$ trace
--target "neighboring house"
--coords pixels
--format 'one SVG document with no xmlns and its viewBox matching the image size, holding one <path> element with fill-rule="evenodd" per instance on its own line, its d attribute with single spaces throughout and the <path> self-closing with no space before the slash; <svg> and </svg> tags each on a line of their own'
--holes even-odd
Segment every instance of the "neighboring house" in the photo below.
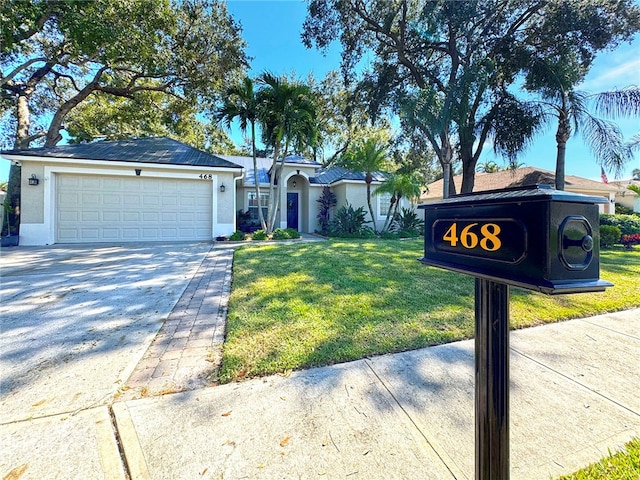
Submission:
<svg viewBox="0 0 640 480">
<path fill-rule="evenodd" d="M 523 167 L 515 169 L 491 173 L 475 173 L 474 192 L 478 192 L 539 184 L 555 185 L 555 173 L 532 167 Z M 617 182 L 607 183 L 599 182 L 575 176 L 567 175 L 565 179 L 565 190 L 574 193 L 603 197 L 606 202 L 598 206 L 601 213 L 615 213 L 615 204 L 626 189 L 629 195 L 633 193 Z M 442 199 L 443 193 L 443 183 L 442 179 L 428 185 L 428 192 L 420 198 L 421 202 L 428 203 Z M 462 184 L 462 175 L 454 176 L 457 193 L 459 192 Z"/>
<path fill-rule="evenodd" d="M 168 138 L 144 138 L 135 140 L 111 141 L 0 152 L 2 157 L 22 166 L 20 245 L 45 245 L 58 243 L 161 241 L 209 241 L 217 236 L 233 233 L 235 226 L 235 186 L 242 173 L 241 166 Z"/>
<path fill-rule="evenodd" d="M 45 245 L 60 243 L 136 242 L 153 241 L 210 241 L 219 236 L 229 235 L 237 229 L 236 216 L 238 211 L 249 211 L 256 219 L 258 204 L 254 192 L 256 176 L 261 185 L 262 204 L 266 215 L 271 159 L 260 158 L 257 176 L 253 169 L 253 158 L 209 154 L 172 139 L 160 137 L 36 148 L 0 152 L 1 157 L 22 166 L 20 245 Z M 319 200 L 324 186 L 328 186 L 338 199 L 336 209 L 348 203 L 355 207 L 367 206 L 364 174 L 337 167 L 324 169 L 319 163 L 297 156 L 291 156 L 277 166 L 283 168 L 280 207 L 275 228 L 293 228 L 301 232 L 312 233 L 318 229 Z M 371 198 L 378 229 L 383 225 L 390 200 L 389 194 Z M 381 173 L 375 173 L 372 192 L 386 177 Z"/>
<path fill-rule="evenodd" d="M 280 211 L 276 219 L 275 228 L 293 228 L 301 232 L 313 233 L 319 229 L 317 217 L 320 205 L 318 201 L 322 195 L 323 187 L 328 186 L 336 196 L 337 204 L 333 211 L 348 204 L 356 208 L 363 206 L 367 212 L 366 220 L 370 220 L 367 205 L 365 175 L 342 167 L 323 168 L 320 163 L 295 155 L 286 157 L 284 164 L 278 162 L 278 168 L 284 168 L 281 176 L 284 187 L 280 192 Z M 245 174 L 238 189 L 236 201 L 238 210 L 248 211 L 254 220 L 258 218 L 258 203 L 255 197 L 255 180 L 259 181 L 262 199 L 263 212 L 266 219 L 271 170 L 273 161 L 268 158 L 258 158 L 258 175 L 254 171 L 252 157 L 243 157 L 218 155 L 222 158 L 243 166 Z M 372 206 L 377 228 L 381 228 L 385 222 L 390 200 L 390 194 L 373 195 L 376 188 L 387 177 L 384 173 L 374 172 L 372 185 Z M 402 199 L 401 206 L 407 206 L 409 201 Z"/>
<path fill-rule="evenodd" d="M 626 187 L 634 185 L 640 188 L 640 180 L 626 180 L 624 181 L 614 181 L 613 184 L 621 188 L 616 195 L 616 203 L 633 210 L 635 212 L 640 212 L 640 196 Z"/>
</svg>

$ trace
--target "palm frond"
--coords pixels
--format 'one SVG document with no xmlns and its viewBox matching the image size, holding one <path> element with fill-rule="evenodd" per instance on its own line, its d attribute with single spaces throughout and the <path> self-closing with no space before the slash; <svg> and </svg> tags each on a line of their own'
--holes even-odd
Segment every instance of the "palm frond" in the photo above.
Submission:
<svg viewBox="0 0 640 480">
<path fill-rule="evenodd" d="M 632 152 L 629 147 L 625 144 L 622 134 L 617 126 L 613 122 L 601 119 L 591 115 L 588 115 L 583 118 L 583 136 L 586 142 L 591 149 L 596 159 L 605 169 L 614 171 L 616 176 L 621 175 L 625 164 L 633 158 Z"/>
<path fill-rule="evenodd" d="M 595 114 L 609 118 L 632 117 L 640 116 L 640 87 L 636 86 L 632 86 L 627 88 L 590 95 L 590 98 L 595 101 Z"/>
<path fill-rule="evenodd" d="M 639 133 L 635 135 L 634 135 L 626 144 L 628 148 L 632 151 L 640 150 L 640 133 Z"/>
</svg>

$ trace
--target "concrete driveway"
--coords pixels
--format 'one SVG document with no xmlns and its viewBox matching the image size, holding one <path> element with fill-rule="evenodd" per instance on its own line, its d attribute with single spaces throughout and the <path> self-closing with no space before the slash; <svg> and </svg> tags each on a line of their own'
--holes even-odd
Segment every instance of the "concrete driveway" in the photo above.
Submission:
<svg viewBox="0 0 640 480">
<path fill-rule="evenodd" d="M 93 245 L 38 247 L 21 247 L 0 251 L 0 424 L 64 412 L 73 412 L 111 402 L 144 354 L 166 318 L 212 247 L 208 243 Z"/>
</svg>

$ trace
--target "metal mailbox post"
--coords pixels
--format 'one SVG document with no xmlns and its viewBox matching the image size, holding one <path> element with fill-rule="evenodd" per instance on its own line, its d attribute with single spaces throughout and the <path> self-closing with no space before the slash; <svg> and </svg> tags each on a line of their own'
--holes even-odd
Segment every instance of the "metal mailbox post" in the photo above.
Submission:
<svg viewBox="0 0 640 480">
<path fill-rule="evenodd" d="M 546 185 L 533 186 L 454 196 L 436 203 L 420 205 L 425 211 L 425 242 L 423 263 L 475 276 L 475 480 L 508 480 L 509 473 L 509 286 L 513 285 L 547 294 L 558 294 L 602 291 L 613 284 L 599 279 L 599 216 L 597 204 L 606 202 L 603 198 L 558 191 Z"/>
</svg>

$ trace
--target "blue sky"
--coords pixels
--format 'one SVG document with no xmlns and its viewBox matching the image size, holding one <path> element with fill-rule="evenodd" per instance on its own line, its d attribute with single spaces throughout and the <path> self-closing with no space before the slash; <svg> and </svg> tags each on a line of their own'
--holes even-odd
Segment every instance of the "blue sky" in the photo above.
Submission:
<svg viewBox="0 0 640 480">
<path fill-rule="evenodd" d="M 303 22 L 306 16 L 306 2 L 302 0 L 261 1 L 257 0 L 229 0 L 227 4 L 229 12 L 241 23 L 248 55 L 253 58 L 249 75 L 255 76 L 266 70 L 279 74 L 295 74 L 303 80 L 311 72 L 318 81 L 330 70 L 339 68 L 340 58 L 340 47 L 336 43 L 324 56 L 315 49 L 306 49 L 302 44 L 300 37 Z M 597 58 L 589 75 L 579 89 L 590 92 L 598 92 L 633 85 L 640 85 L 640 37 L 631 44 L 624 44 L 612 52 L 604 52 Z M 600 168 L 580 137 L 576 135 L 568 142 L 566 174 L 600 180 Z M 543 135 L 539 136 L 535 142 L 519 160 L 527 166 L 533 166 L 554 171 L 556 150 L 553 127 Z M 636 119 L 617 121 L 627 139 L 640 131 L 640 122 Z M 640 154 L 637 153 L 633 161 L 629 163 L 622 178 L 630 178 L 631 170 L 640 167 Z M 502 159 L 494 159 L 491 147 L 486 144 L 481 161 L 493 159 L 500 163 Z M 0 179 L 7 179 L 9 162 L 3 160 L 0 164 Z M 242 144 L 242 137 L 238 131 L 232 131 L 232 137 L 237 144 Z M 608 172 L 609 182 L 614 179 L 613 173 Z"/>
</svg>

